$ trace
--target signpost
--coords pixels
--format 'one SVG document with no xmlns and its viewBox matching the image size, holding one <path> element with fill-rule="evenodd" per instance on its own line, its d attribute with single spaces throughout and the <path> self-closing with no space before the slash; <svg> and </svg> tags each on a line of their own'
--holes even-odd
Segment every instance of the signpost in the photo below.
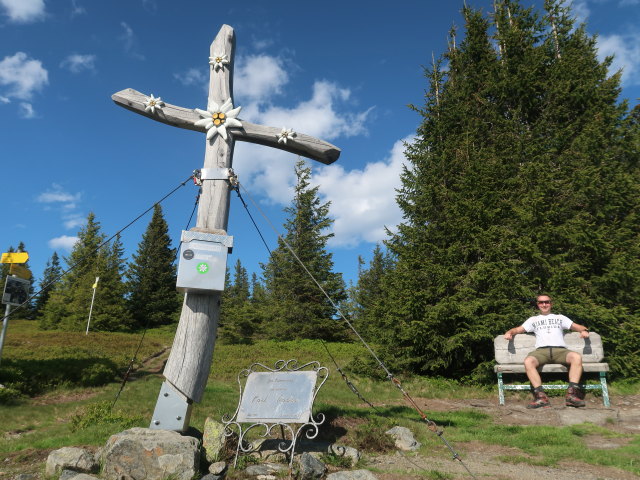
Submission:
<svg viewBox="0 0 640 480">
<path fill-rule="evenodd" d="M 17 265 L 27 263 L 29 256 L 27 252 L 7 252 L 1 254 L 0 263 L 10 264 L 10 275 L 7 276 L 3 292 L 1 303 L 6 305 L 5 314 L 2 329 L 0 333 L 0 361 L 1 361 L 4 342 L 8 325 L 8 321 L 11 310 L 11 305 L 19 306 L 28 300 L 29 296 L 31 272 L 26 266 Z"/>
<path fill-rule="evenodd" d="M 16 264 L 22 264 L 27 262 L 29 258 L 28 252 L 6 252 L 1 255 L 0 263 Z"/>
<path fill-rule="evenodd" d="M 26 267 L 16 263 L 12 263 L 10 266 L 10 274 L 25 280 L 30 280 L 32 277 L 32 272 Z"/>
</svg>

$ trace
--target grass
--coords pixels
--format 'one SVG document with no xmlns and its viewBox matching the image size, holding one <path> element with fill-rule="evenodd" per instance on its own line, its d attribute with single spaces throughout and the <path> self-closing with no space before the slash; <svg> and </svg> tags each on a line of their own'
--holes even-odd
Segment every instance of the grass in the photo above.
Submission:
<svg viewBox="0 0 640 480">
<path fill-rule="evenodd" d="M 42 332 L 33 322 L 19 320 L 10 322 L 0 369 L 0 384 L 20 370 L 19 380 L 37 397 L 19 399 L 14 405 L 0 405 L 0 456 L 19 455 L 32 449 L 45 450 L 74 445 L 103 445 L 109 436 L 131 426 L 148 426 L 162 381 L 159 375 L 140 372 L 125 387 L 114 409 L 109 409 L 120 387 L 117 376 L 125 371 L 140 340 L 140 334 L 65 332 Z M 327 414 L 326 427 L 320 430 L 329 440 L 363 441 L 363 449 L 374 451 L 379 447 L 367 446 L 387 426 L 393 424 L 409 427 L 423 445 L 420 453 L 428 455 L 443 448 L 440 438 L 428 429 L 413 409 L 406 406 L 401 392 L 389 382 L 350 374 L 349 378 L 365 398 L 376 405 L 377 413 L 352 393 L 341 378 L 324 346 L 319 341 L 259 341 L 252 345 L 216 345 L 212 370 L 202 401 L 194 406 L 190 424 L 201 431 L 206 417 L 218 418 L 235 410 L 238 400 L 237 375 L 255 361 L 272 367 L 277 360 L 296 359 L 301 362 L 316 360 L 330 369 L 329 377 L 316 399 L 315 411 Z M 601 427 L 588 424 L 572 426 L 512 426 L 496 424 L 491 416 L 476 410 L 424 412 L 445 432 L 445 438 L 464 456 L 465 445 L 479 443 L 517 449 L 515 454 L 498 458 L 505 462 L 550 466 L 569 460 L 581 461 L 589 464 L 616 467 L 640 475 L 640 435 L 623 435 L 624 446 L 603 450 L 588 448 L 586 441 L 591 436 L 614 438 L 622 435 L 612 430 L 613 422 Z M 404 388 L 415 398 L 438 399 L 495 398 L 495 386 L 467 386 L 448 379 L 414 377 L 402 379 Z M 138 356 L 138 363 L 171 344 L 174 332 L 166 328 L 148 331 Z M 341 368 L 365 352 L 361 346 L 347 343 L 327 344 Z M 96 365 L 103 365 L 115 372 L 102 385 L 86 386 L 82 372 L 89 367 L 100 373 Z M 640 382 L 611 382 L 611 396 L 640 394 Z M 449 478 L 447 474 L 433 471 L 423 473 L 423 478 Z M 343 420 L 343 429 L 329 427 L 329 423 L 337 419 Z"/>
</svg>

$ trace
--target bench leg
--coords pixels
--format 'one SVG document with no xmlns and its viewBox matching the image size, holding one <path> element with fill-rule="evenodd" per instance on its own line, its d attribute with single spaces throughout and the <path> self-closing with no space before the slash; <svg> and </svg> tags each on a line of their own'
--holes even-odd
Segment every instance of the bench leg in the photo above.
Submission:
<svg viewBox="0 0 640 480">
<path fill-rule="evenodd" d="M 610 405 L 608 389 L 606 378 L 606 373 L 604 372 L 599 372 L 602 390 L 603 402 L 605 407 L 610 407 Z"/>
<path fill-rule="evenodd" d="M 504 406 L 505 402 L 504 393 L 504 386 L 501 372 L 498 372 L 497 375 L 498 385 L 499 405 Z"/>
</svg>

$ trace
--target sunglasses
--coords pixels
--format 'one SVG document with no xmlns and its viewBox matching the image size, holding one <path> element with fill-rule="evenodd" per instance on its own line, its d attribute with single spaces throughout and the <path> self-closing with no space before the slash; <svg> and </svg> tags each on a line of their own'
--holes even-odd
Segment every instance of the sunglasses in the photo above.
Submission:
<svg viewBox="0 0 640 480">
<path fill-rule="evenodd" d="M 551 304 L 551 301 L 550 300 L 547 300 L 543 301 L 537 301 L 537 304 Z"/>
</svg>

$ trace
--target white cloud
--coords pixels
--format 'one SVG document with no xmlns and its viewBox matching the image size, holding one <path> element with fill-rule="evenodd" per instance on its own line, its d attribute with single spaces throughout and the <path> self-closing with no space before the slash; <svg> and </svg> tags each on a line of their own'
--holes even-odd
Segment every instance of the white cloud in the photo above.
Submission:
<svg viewBox="0 0 640 480">
<path fill-rule="evenodd" d="M 6 104 L 10 103 L 10 99 L 6 97 L 2 96 L 0 96 L 0 103 L 2 103 Z"/>
<path fill-rule="evenodd" d="M 243 108 L 240 116 L 246 120 L 279 128 L 285 126 L 299 132 L 329 141 L 340 136 L 363 135 L 367 133 L 366 125 L 371 109 L 360 112 L 351 112 L 347 110 L 350 91 L 339 87 L 333 83 L 325 81 L 319 81 L 314 84 L 311 98 L 290 108 L 266 106 L 261 110 L 260 99 L 246 105 L 239 103 Z M 234 166 L 251 188 L 265 195 L 267 202 L 285 205 L 289 203 L 292 197 L 294 178 L 292 154 L 270 148 L 237 142 Z"/>
<path fill-rule="evenodd" d="M 86 9 L 81 5 L 80 4 L 79 5 L 77 0 L 72 0 L 72 4 L 71 17 L 74 17 L 85 14 L 87 13 Z"/>
<path fill-rule="evenodd" d="M 331 201 L 330 214 L 334 218 L 333 231 L 335 235 L 330 241 L 330 245 L 351 247 L 363 242 L 380 242 L 387 237 L 385 226 L 393 231 L 402 219 L 402 213 L 396 202 L 396 189 L 400 187 L 400 176 L 405 159 L 404 152 L 405 148 L 404 143 L 412 141 L 412 136 L 395 142 L 388 157 L 382 161 L 369 163 L 361 170 L 346 171 L 342 165 L 332 165 L 320 167 L 312 176 L 312 182 L 318 185 L 323 201 Z"/>
<path fill-rule="evenodd" d="M 576 19 L 577 24 L 580 24 L 586 22 L 590 14 L 590 11 L 587 0 L 565 0 L 562 5 L 562 6 L 571 8 L 571 12 L 572 16 Z"/>
<path fill-rule="evenodd" d="M 309 135 L 329 140 L 342 136 L 347 137 L 366 134 L 367 130 L 365 125 L 372 108 L 359 112 L 347 112 L 343 105 L 350 97 L 351 91 L 340 87 L 334 83 L 323 80 L 314 82 L 312 97 L 291 108 L 268 106 L 262 111 L 255 112 L 263 124 L 275 126 L 284 126 Z"/>
<path fill-rule="evenodd" d="M 88 54 L 84 55 L 78 54 L 71 54 L 64 59 L 60 64 L 60 68 L 66 68 L 73 73 L 80 73 L 83 71 L 95 71 L 95 65 L 96 55 Z"/>
<path fill-rule="evenodd" d="M 610 73 L 615 73 L 622 68 L 622 84 L 626 86 L 633 85 L 640 85 L 640 30 L 626 34 L 600 35 L 597 41 L 599 59 L 602 60 L 607 56 L 614 55 L 613 63 L 610 68 Z"/>
<path fill-rule="evenodd" d="M 289 80 L 287 72 L 284 68 L 282 60 L 276 57 L 261 54 L 240 58 L 234 73 L 234 92 L 238 97 L 249 101 L 268 102 L 273 95 L 281 93 L 283 87 Z"/>
<path fill-rule="evenodd" d="M 40 203 L 59 203 L 67 205 L 73 205 L 75 208 L 75 204 L 81 197 L 81 193 L 72 194 L 65 191 L 61 186 L 57 184 L 53 184 L 48 190 L 44 192 L 37 196 L 36 201 Z"/>
<path fill-rule="evenodd" d="M 76 229 L 86 224 L 86 218 L 77 213 L 70 214 L 72 215 L 63 216 L 63 224 L 66 229 Z"/>
<path fill-rule="evenodd" d="M 20 117 L 27 119 L 37 118 L 36 117 L 36 113 L 32 105 L 32 104 L 25 102 L 21 102 L 19 105 L 19 113 Z"/>
<path fill-rule="evenodd" d="M 182 73 L 175 73 L 174 78 L 181 82 L 184 86 L 196 85 L 200 84 L 206 91 L 208 88 L 208 79 L 203 71 L 196 68 L 192 68 Z"/>
<path fill-rule="evenodd" d="M 145 58 L 138 50 L 138 41 L 136 36 L 133 30 L 126 22 L 122 21 L 120 24 L 124 31 L 118 38 L 123 44 L 125 52 L 131 57 L 140 60 L 144 60 Z"/>
<path fill-rule="evenodd" d="M 63 249 L 68 251 L 72 250 L 72 249 L 75 244 L 79 239 L 77 236 L 72 236 L 62 235 L 62 236 L 50 239 L 48 242 L 49 247 L 55 250 Z"/>
<path fill-rule="evenodd" d="M 44 0 L 0 0 L 0 4 L 3 8 L 11 21 L 17 23 L 28 23 L 42 19 L 45 15 L 45 7 Z"/>
<path fill-rule="evenodd" d="M 34 93 L 42 89 L 48 82 L 48 74 L 47 70 L 43 68 L 42 63 L 38 60 L 28 58 L 24 52 L 18 52 L 14 55 L 5 57 L 0 63 L 0 88 L 2 88 L 3 98 L 8 99 L 14 98 L 24 100 L 30 100 Z"/>
</svg>

